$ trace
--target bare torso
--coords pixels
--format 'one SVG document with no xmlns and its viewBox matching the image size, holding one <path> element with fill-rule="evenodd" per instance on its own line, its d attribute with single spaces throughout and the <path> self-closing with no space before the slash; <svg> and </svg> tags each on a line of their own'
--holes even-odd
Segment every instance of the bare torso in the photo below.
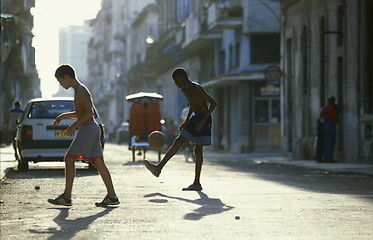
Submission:
<svg viewBox="0 0 373 240">
<path fill-rule="evenodd" d="M 203 114 L 207 112 L 208 111 L 208 107 L 207 102 L 203 96 L 203 89 L 197 84 L 193 83 L 193 84 L 190 88 L 186 89 L 182 89 L 182 93 L 183 92 L 195 114 Z"/>
<path fill-rule="evenodd" d="M 80 85 L 75 91 L 74 97 L 74 101 L 75 111 L 77 119 L 81 119 L 86 112 L 88 111 L 92 111 L 92 100 L 90 92 L 88 90 L 84 85 Z M 83 102 L 88 100 L 90 105 L 90 109 L 87 109 L 83 107 Z M 93 114 L 92 114 L 91 118 L 84 122 L 94 121 Z M 79 92 L 82 94 L 77 94 Z M 81 99 L 83 98 L 88 98 L 86 99 Z M 81 96 L 83 97 L 78 97 Z"/>
</svg>

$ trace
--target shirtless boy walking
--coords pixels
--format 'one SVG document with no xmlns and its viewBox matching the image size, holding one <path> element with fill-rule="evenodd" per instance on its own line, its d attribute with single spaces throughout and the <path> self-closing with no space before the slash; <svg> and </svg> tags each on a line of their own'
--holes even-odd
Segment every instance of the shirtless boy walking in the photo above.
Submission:
<svg viewBox="0 0 373 240">
<path fill-rule="evenodd" d="M 169 148 L 161 162 L 157 166 L 145 160 L 144 163 L 146 167 L 154 176 L 159 177 L 161 171 L 168 161 L 173 157 L 186 141 L 191 141 L 196 144 L 195 151 L 196 160 L 195 171 L 195 178 L 193 184 L 181 190 L 186 191 L 201 191 L 202 187 L 200 181 L 200 177 L 203 161 L 203 147 L 211 144 L 211 127 L 212 121 L 211 114 L 217 105 L 217 103 L 199 84 L 190 80 L 184 68 L 177 68 L 172 72 L 172 77 L 177 87 L 180 88 L 189 103 L 190 107 L 186 120 L 181 124 L 180 129 L 181 132 L 174 141 L 171 147 Z M 194 111 L 195 115 L 191 116 Z"/>
<path fill-rule="evenodd" d="M 74 101 L 75 111 L 60 114 L 54 121 L 54 126 L 58 125 L 64 118 L 76 118 L 77 120 L 66 129 L 66 133 L 72 136 L 77 128 L 78 132 L 75 138 L 71 144 L 64 158 L 65 164 L 65 188 L 64 193 L 54 199 L 49 199 L 48 202 L 55 205 L 72 206 L 71 200 L 72 188 L 76 172 L 75 167 L 75 161 L 85 159 L 89 160 L 92 165 L 94 165 L 100 174 L 107 189 L 107 194 L 103 201 L 96 203 L 96 206 L 105 207 L 109 205 L 118 205 L 119 201 L 115 192 L 110 174 L 104 162 L 103 153 L 100 141 L 100 130 L 93 116 L 92 97 L 88 89 L 80 81 L 76 79 L 75 70 L 69 65 L 60 65 L 55 72 L 55 76 L 64 89 L 74 88 Z"/>
</svg>

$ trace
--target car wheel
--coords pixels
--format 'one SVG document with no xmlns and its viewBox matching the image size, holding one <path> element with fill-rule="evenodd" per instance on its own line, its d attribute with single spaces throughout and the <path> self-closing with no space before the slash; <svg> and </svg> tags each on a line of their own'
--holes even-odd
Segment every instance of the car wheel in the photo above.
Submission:
<svg viewBox="0 0 373 240">
<path fill-rule="evenodd" d="M 20 158 L 18 162 L 18 170 L 23 171 L 28 171 L 29 169 L 29 165 L 28 160 L 25 159 L 20 156 L 19 158 Z"/>
<path fill-rule="evenodd" d="M 134 162 L 135 160 L 135 147 L 132 146 L 132 156 Z"/>
</svg>

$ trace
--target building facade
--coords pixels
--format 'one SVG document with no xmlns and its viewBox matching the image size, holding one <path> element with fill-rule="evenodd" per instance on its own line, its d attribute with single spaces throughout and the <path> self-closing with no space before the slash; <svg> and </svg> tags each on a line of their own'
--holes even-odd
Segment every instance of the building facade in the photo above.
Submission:
<svg viewBox="0 0 373 240">
<path fill-rule="evenodd" d="M 84 83 L 87 83 L 88 77 L 88 65 L 87 61 L 88 53 L 88 42 L 92 34 L 91 29 L 87 20 L 83 26 L 68 26 L 64 27 L 59 30 L 59 64 L 65 64 L 67 63 L 73 66 L 77 73 L 77 78 Z M 60 86 L 58 92 L 53 96 L 73 96 L 73 92 L 71 88 L 68 92 Z"/>
<path fill-rule="evenodd" d="M 1 0 L 1 66 L 0 70 L 1 104 L 0 120 L 2 125 L 6 114 L 13 106 L 15 100 L 21 101 L 24 107 L 28 100 L 32 98 L 41 96 L 40 85 L 40 80 L 38 76 L 35 64 L 35 50 L 32 46 L 32 42 L 33 36 L 31 31 L 33 27 L 33 17 L 30 12 L 31 8 L 35 7 L 35 1 L 21 0 L 15 1 L 5 0 Z"/>
<path fill-rule="evenodd" d="M 243 152 L 280 151 L 281 147 L 280 114 L 280 87 L 278 81 L 269 81 L 265 77 L 265 70 L 270 66 L 280 66 L 280 1 L 239 0 L 213 1 L 181 0 L 165 0 L 149 1 L 146 5 L 131 9 L 132 1 L 121 2 L 106 0 L 94 23 L 95 32 L 90 43 L 92 53 L 89 57 L 91 67 L 96 68 L 94 63 L 104 60 L 100 67 L 104 67 L 110 62 L 117 62 L 116 71 L 97 70 L 97 76 L 92 76 L 99 95 L 103 96 L 97 104 L 106 107 L 101 111 L 107 111 L 114 102 L 110 95 L 120 96 L 114 109 L 122 115 L 121 119 L 127 119 L 129 105 L 124 102 L 123 107 L 119 106 L 125 95 L 143 91 L 157 92 L 164 96 L 161 109 L 163 118 L 179 122 L 181 110 L 186 106 L 186 100 L 179 89 L 174 84 L 171 78 L 171 72 L 180 65 L 187 70 L 191 80 L 198 82 L 217 100 L 219 105 L 213 115 L 213 149 L 239 153 Z M 119 47 L 114 55 L 108 44 L 114 40 Z M 113 82 L 113 87 L 118 91 L 105 92 L 105 86 L 111 86 L 111 78 Z M 106 36 L 111 36 L 114 28 L 115 37 L 102 39 Z M 116 117 L 107 113 L 110 119 Z M 134 14 L 128 16 L 128 10 Z M 115 82 L 113 76 L 118 76 Z"/>
<path fill-rule="evenodd" d="M 118 0 L 103 0 L 101 9 L 95 18 L 90 23 L 92 30 L 92 35 L 88 44 L 88 73 L 87 84 L 91 90 L 95 95 L 95 104 L 105 124 L 112 124 L 116 126 L 120 126 L 120 124 L 128 119 L 129 104 L 125 102 L 125 96 L 130 94 L 128 73 L 130 68 L 137 62 L 132 57 L 134 51 L 137 46 L 133 36 L 137 32 L 133 32 L 132 25 L 136 18 L 145 6 L 154 1 L 148 0 L 128 0 L 124 1 Z"/>
<path fill-rule="evenodd" d="M 282 68 L 285 72 L 285 76 L 282 86 L 283 117 L 282 126 L 282 140 L 284 152 L 290 153 L 295 159 L 312 159 L 314 155 L 313 146 L 316 133 L 316 122 L 321 108 L 326 102 L 327 96 L 335 96 L 337 101 L 339 116 L 337 127 L 337 138 L 334 157 L 337 162 L 373 162 L 373 142 L 372 138 L 373 114 L 373 56 L 372 45 L 373 41 L 372 18 L 373 2 L 368 0 L 332 0 L 328 1 L 316 0 L 282 0 Z"/>
</svg>

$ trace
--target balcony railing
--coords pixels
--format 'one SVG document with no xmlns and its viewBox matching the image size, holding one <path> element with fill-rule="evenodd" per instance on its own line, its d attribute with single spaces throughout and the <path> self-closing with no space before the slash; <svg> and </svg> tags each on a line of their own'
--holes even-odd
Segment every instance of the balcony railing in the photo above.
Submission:
<svg viewBox="0 0 373 240">
<path fill-rule="evenodd" d="M 202 48 L 207 44 L 212 41 L 219 39 L 223 36 L 220 32 L 213 31 L 209 31 L 207 27 L 207 21 L 205 20 L 206 16 L 202 14 L 196 15 L 198 14 L 194 14 L 194 15 L 189 16 L 185 24 L 185 30 L 184 41 L 182 44 L 182 48 L 185 48 L 189 50 L 196 50 Z"/>
<path fill-rule="evenodd" d="M 208 14 L 207 21 L 208 27 L 210 30 L 223 29 L 227 29 L 241 27 L 243 23 L 242 17 L 243 15 L 243 11 L 241 6 L 239 5 L 227 5 L 216 3 L 211 5 L 208 9 Z"/>
</svg>

